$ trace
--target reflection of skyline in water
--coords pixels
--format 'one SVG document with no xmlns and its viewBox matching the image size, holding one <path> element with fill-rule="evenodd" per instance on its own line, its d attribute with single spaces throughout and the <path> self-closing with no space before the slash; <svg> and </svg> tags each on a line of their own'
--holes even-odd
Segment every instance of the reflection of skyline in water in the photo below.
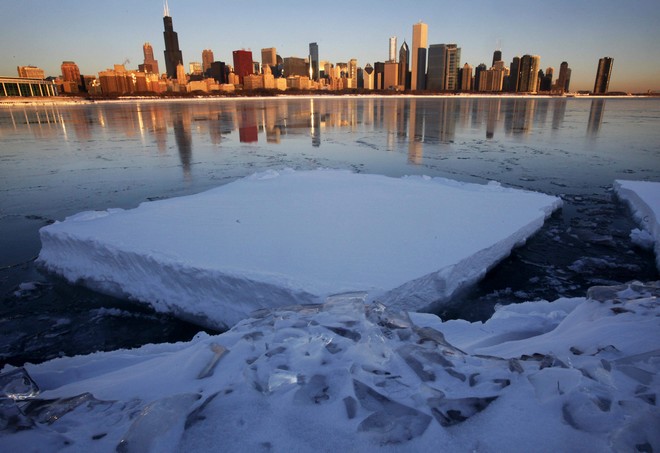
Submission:
<svg viewBox="0 0 660 453">
<path fill-rule="evenodd" d="M 193 143 L 202 134 L 208 134 L 211 144 L 221 147 L 225 136 L 236 134 L 239 142 L 254 145 L 265 143 L 279 145 L 290 139 L 308 136 L 312 147 L 321 147 L 328 134 L 335 132 L 381 131 L 385 134 L 384 147 L 388 152 L 406 146 L 409 163 L 422 164 L 425 146 L 445 147 L 454 144 L 457 136 L 473 130 L 482 130 L 487 141 L 503 136 L 522 138 L 534 130 L 550 127 L 555 131 L 563 127 L 568 101 L 563 98 L 461 98 L 457 97 L 439 98 L 394 97 L 374 98 L 331 98 L 318 97 L 280 100 L 230 100 L 211 103 L 177 102 L 170 103 L 158 102 L 110 104 L 96 104 L 81 106 L 47 106 L 35 108 L 11 108 L 0 126 L 0 130 L 28 128 L 35 137 L 62 137 L 66 140 L 90 141 L 99 134 L 99 128 L 123 133 L 127 138 L 137 138 L 155 143 L 160 153 L 165 153 L 173 136 L 186 177 L 190 177 Z M 592 137 L 599 133 L 605 108 L 604 99 L 592 99 L 587 126 L 588 135 Z"/>
</svg>

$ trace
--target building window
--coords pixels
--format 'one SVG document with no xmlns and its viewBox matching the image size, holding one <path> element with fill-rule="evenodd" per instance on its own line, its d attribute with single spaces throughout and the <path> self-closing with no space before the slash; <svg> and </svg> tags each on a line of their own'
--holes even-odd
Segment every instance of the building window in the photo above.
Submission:
<svg viewBox="0 0 660 453">
<path fill-rule="evenodd" d="M 6 84 L 5 85 L 6 95 L 9 96 L 19 96 L 18 84 L 14 83 L 8 83 Z"/>
<path fill-rule="evenodd" d="M 26 97 L 30 97 L 31 95 L 30 87 L 29 84 L 21 83 L 20 85 L 19 83 L 20 89 L 20 95 Z"/>
</svg>

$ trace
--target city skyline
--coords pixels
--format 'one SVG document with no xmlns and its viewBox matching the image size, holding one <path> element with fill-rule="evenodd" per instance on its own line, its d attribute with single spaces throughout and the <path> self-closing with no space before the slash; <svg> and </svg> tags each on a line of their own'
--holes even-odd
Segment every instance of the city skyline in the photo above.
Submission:
<svg viewBox="0 0 660 453">
<path fill-rule="evenodd" d="M 389 38 L 396 36 L 399 43 L 412 43 L 412 25 L 420 21 L 428 25 L 428 45 L 456 43 L 461 50 L 460 66 L 489 64 L 494 50 L 501 49 L 504 62 L 508 65 L 514 57 L 528 54 L 541 56 L 540 68 L 554 67 L 556 75 L 563 60 L 572 68 L 571 90 L 592 90 L 599 59 L 607 55 L 616 60 L 609 91 L 641 92 L 660 90 L 660 51 L 655 46 L 660 36 L 655 24 L 660 15 L 660 6 L 650 1 L 632 1 L 622 8 L 613 2 L 556 2 L 545 11 L 528 12 L 519 1 L 482 2 L 478 16 L 474 14 L 475 8 L 424 1 L 405 6 L 387 1 L 366 5 L 339 1 L 340 8 L 326 8 L 318 18 L 311 10 L 295 7 L 293 2 L 263 3 L 245 13 L 235 11 L 231 17 L 226 14 L 227 6 L 201 0 L 186 2 L 171 0 L 169 6 L 186 68 L 191 61 L 202 62 L 202 50 L 211 49 L 217 60 L 232 64 L 232 51 L 251 48 L 255 60 L 260 58 L 260 49 L 274 47 L 282 57 L 308 58 L 310 42 L 318 42 L 319 60 L 335 63 L 356 59 L 359 67 L 389 60 Z M 17 66 L 33 65 L 44 69 L 46 75 L 59 76 L 62 61 L 76 61 L 82 74 L 94 74 L 128 60 L 127 68 L 137 68 L 143 61 L 143 43 L 150 42 L 162 69 L 165 65 L 162 33 L 163 5 L 162 0 L 146 0 L 137 4 L 119 0 L 114 3 L 115 8 L 97 15 L 93 10 L 77 8 L 70 0 L 64 0 L 55 11 L 42 0 L 29 0 L 29 4 L 45 14 L 23 15 L 20 5 L 7 4 L 5 18 L 12 18 L 1 30 L 12 46 L 5 46 L 0 54 L 0 76 L 15 76 Z M 30 28 L 34 33 L 19 32 Z M 21 36 L 8 40 L 7 36 Z M 40 34 L 35 30 L 47 30 Z"/>
</svg>

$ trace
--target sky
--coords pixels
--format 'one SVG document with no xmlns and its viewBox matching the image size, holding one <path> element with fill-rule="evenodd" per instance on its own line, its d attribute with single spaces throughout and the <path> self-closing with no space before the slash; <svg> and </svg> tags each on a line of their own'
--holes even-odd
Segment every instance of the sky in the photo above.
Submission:
<svg viewBox="0 0 660 453">
<path fill-rule="evenodd" d="M 421 20 L 428 25 L 428 44 L 455 43 L 461 48 L 461 63 L 491 65 L 493 51 L 499 47 L 507 66 L 515 55 L 533 54 L 541 56 L 541 68 L 555 67 L 555 76 L 562 61 L 567 61 L 572 70 L 571 90 L 592 90 L 599 58 L 607 56 L 615 58 L 609 91 L 643 92 L 660 90 L 660 2 L 656 0 L 554 0 L 546 2 L 511 0 L 462 2 L 439 0 L 378 0 L 315 2 L 256 0 L 248 3 L 222 0 L 168 0 L 175 30 L 178 34 L 186 68 L 191 61 L 201 61 L 202 49 L 212 48 L 216 59 L 232 65 L 232 50 L 252 49 L 254 61 L 261 61 L 261 48 L 274 47 L 282 57 L 307 57 L 309 42 L 318 42 L 320 59 L 335 63 L 357 58 L 359 67 L 388 59 L 389 37 L 397 36 L 397 48 L 405 41 L 411 46 L 413 24 Z M 163 0 L 114 0 L 107 2 L 83 2 L 79 0 L 23 0 L 3 2 L 0 20 L 0 76 L 17 76 L 17 66 L 34 65 L 44 69 L 47 75 L 59 76 L 62 61 L 75 60 L 83 74 L 92 74 L 125 62 L 127 69 L 135 69 L 143 61 L 142 44 L 149 41 L 163 71 Z"/>
</svg>

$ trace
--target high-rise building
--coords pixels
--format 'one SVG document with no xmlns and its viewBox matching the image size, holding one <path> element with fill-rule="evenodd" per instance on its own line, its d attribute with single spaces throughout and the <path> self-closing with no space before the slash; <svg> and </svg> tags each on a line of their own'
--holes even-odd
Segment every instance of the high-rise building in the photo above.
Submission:
<svg viewBox="0 0 660 453">
<path fill-rule="evenodd" d="M 604 57 L 599 60 L 595 82 L 593 92 L 593 94 L 603 94 L 607 93 L 612 70 L 613 62 L 613 58 L 609 57 Z"/>
<path fill-rule="evenodd" d="M 174 31 L 172 18 L 169 13 L 169 8 L 166 0 L 164 8 L 164 15 L 163 19 L 164 25 L 164 36 L 165 48 L 164 53 L 167 76 L 170 78 L 177 78 L 177 64 L 183 64 L 183 60 L 182 53 L 179 47 L 178 34 Z"/>
<path fill-rule="evenodd" d="M 17 68 L 18 76 L 21 78 L 26 78 L 45 79 L 45 75 L 44 70 L 35 66 L 18 66 Z"/>
<path fill-rule="evenodd" d="M 502 61 L 502 54 L 501 50 L 495 50 L 493 54 L 493 58 L 491 67 L 494 67 L 496 62 L 498 61 Z"/>
<path fill-rule="evenodd" d="M 363 73 L 363 88 L 367 90 L 373 90 L 374 88 L 374 68 L 370 65 L 372 64 L 367 63 L 364 68 Z"/>
<path fill-rule="evenodd" d="M 472 76 L 473 68 L 466 62 L 461 70 L 461 91 L 472 91 Z"/>
<path fill-rule="evenodd" d="M 269 48 L 265 48 L 261 49 L 261 59 L 262 67 L 268 66 L 273 67 L 277 66 L 277 57 L 276 48 L 273 47 Z"/>
<path fill-rule="evenodd" d="M 352 88 L 356 88 L 357 86 L 357 74 L 358 64 L 357 59 L 350 59 L 348 65 L 348 78 L 352 80 Z"/>
<path fill-rule="evenodd" d="M 253 73 L 253 67 L 252 52 L 248 50 L 234 50 L 233 53 L 234 73 L 239 77 L 240 83 L 243 83 L 243 77 L 244 77 Z"/>
<path fill-rule="evenodd" d="M 307 61 L 305 59 L 297 57 L 285 57 L 283 61 L 283 66 L 284 76 L 287 77 L 293 76 L 308 77 L 309 75 L 309 69 Z"/>
<path fill-rule="evenodd" d="M 221 61 L 214 61 L 211 65 L 208 75 L 216 80 L 217 83 L 222 84 L 227 83 L 227 71 L 225 63 Z"/>
<path fill-rule="evenodd" d="M 428 62 L 426 86 L 428 90 L 436 92 L 444 90 L 445 83 L 446 61 L 446 44 L 431 44 L 428 49 Z"/>
<path fill-rule="evenodd" d="M 159 74 L 159 69 L 157 60 L 155 60 L 152 46 L 149 42 L 145 42 L 143 46 L 143 50 L 144 60 L 143 65 L 139 65 L 139 72 L 145 72 Z"/>
<path fill-rule="evenodd" d="M 180 85 L 186 85 L 187 83 L 187 77 L 185 72 L 185 68 L 183 64 L 184 63 L 179 63 L 176 68 L 177 82 Z"/>
<path fill-rule="evenodd" d="M 421 80 L 423 86 L 425 82 L 426 60 L 426 48 L 428 44 L 428 27 L 426 23 L 420 22 L 413 25 L 412 55 L 411 72 L 411 90 L 423 89 L 425 88 L 418 85 Z M 423 48 L 423 52 L 419 51 Z"/>
<path fill-rule="evenodd" d="M 397 37 L 395 36 L 389 38 L 389 55 L 388 62 L 396 62 L 396 57 Z"/>
<path fill-rule="evenodd" d="M 403 89 L 410 89 L 409 61 L 410 52 L 407 44 L 404 39 L 404 41 L 399 51 L 399 84 L 405 88 Z"/>
<path fill-rule="evenodd" d="M 556 88 L 559 93 L 569 92 L 571 70 L 568 66 L 568 62 L 563 61 L 560 66 L 558 78 L 556 84 Z"/>
<path fill-rule="evenodd" d="M 398 73 L 398 64 L 394 61 L 389 61 L 384 64 L 383 77 L 383 81 L 384 89 L 390 90 L 391 89 L 395 89 L 399 86 Z"/>
<path fill-rule="evenodd" d="M 75 82 L 76 84 L 80 84 L 81 78 L 80 79 L 81 74 L 78 66 L 75 62 L 71 61 L 64 61 L 61 66 L 62 79 L 66 82 Z"/>
<path fill-rule="evenodd" d="M 537 93 L 538 76 L 538 72 L 540 68 L 540 57 L 537 55 L 524 55 L 520 60 L 520 64 L 518 92 L 533 93 Z"/>
<path fill-rule="evenodd" d="M 318 44 L 315 42 L 309 44 L 309 52 L 310 74 L 310 79 L 314 81 L 319 81 L 320 77 Z"/>
<path fill-rule="evenodd" d="M 520 57 L 517 56 L 512 59 L 510 66 L 510 70 L 507 86 L 509 92 L 517 92 L 518 90 L 520 79 Z"/>
<path fill-rule="evenodd" d="M 460 53 L 461 49 L 455 44 L 434 44 L 429 47 L 428 52 L 428 66 L 426 84 L 426 89 L 433 91 L 456 91 L 460 88 L 458 82 Z"/>
<path fill-rule="evenodd" d="M 206 49 L 202 51 L 202 71 L 205 75 L 209 71 L 214 60 L 214 55 L 212 50 L 210 49 Z"/>
<path fill-rule="evenodd" d="M 192 75 L 201 75 L 203 72 L 203 68 L 202 63 L 198 62 L 190 62 L 189 65 L 189 73 Z"/>
</svg>

